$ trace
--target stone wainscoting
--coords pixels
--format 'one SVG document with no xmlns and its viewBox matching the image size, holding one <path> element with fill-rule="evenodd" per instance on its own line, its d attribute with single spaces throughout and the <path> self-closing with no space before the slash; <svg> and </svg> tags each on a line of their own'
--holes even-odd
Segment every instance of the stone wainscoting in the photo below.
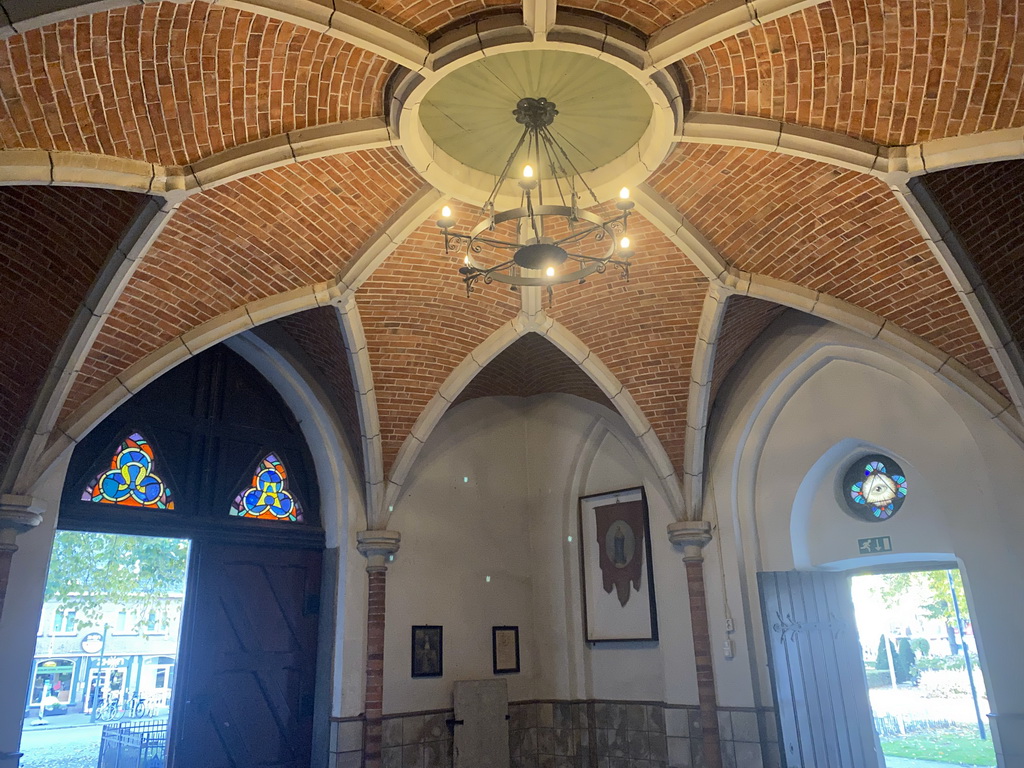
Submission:
<svg viewBox="0 0 1024 768">
<path fill-rule="evenodd" d="M 651 702 L 600 700 L 540 700 L 509 703 L 509 724 L 511 768 L 703 768 L 702 743 L 697 707 Z M 383 719 L 382 760 L 384 768 L 452 768 L 453 735 L 447 721 L 454 717 L 452 709 L 387 715 Z M 780 768 L 774 711 L 749 708 L 719 708 L 719 719 L 724 768 Z M 332 723 L 332 768 L 362 768 L 363 718 L 339 718 Z"/>
</svg>

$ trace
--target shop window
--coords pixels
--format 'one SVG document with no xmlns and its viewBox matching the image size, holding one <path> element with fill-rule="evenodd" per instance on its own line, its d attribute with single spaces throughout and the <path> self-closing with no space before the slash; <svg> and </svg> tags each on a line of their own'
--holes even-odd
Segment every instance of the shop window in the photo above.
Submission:
<svg viewBox="0 0 1024 768">
<path fill-rule="evenodd" d="M 57 703 L 66 704 L 70 701 L 75 668 L 75 661 L 58 657 L 57 659 L 41 659 L 37 663 L 32 686 L 29 705 L 38 706 L 43 703 L 45 699 L 47 705 L 52 706 Z"/>
</svg>

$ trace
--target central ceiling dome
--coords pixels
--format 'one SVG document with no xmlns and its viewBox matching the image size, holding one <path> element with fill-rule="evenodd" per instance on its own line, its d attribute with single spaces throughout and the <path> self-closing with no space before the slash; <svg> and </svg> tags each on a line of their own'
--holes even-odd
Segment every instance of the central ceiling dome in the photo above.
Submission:
<svg viewBox="0 0 1024 768">
<path fill-rule="evenodd" d="M 672 145 L 678 116 L 675 110 L 679 96 L 670 80 L 642 70 L 630 58 L 568 42 L 503 44 L 496 51 L 438 52 L 439 67 L 401 75 L 392 92 L 392 125 L 396 127 L 404 153 L 416 170 L 437 190 L 468 203 L 480 205 L 487 200 L 524 130 L 513 114 L 520 100 L 531 99 L 554 104 L 558 110 L 549 129 L 575 169 L 601 202 L 615 198 L 622 187 L 634 187 L 662 162 Z M 500 191 L 495 202 L 502 209 L 518 204 L 519 188 Z M 550 185 L 550 168 L 540 168 L 542 190 L 554 200 L 558 192 Z M 521 168 L 513 168 L 511 176 L 518 178 Z M 580 201 L 593 206 L 593 198 Z"/>
<path fill-rule="evenodd" d="M 524 98 L 543 98 L 557 105 L 558 114 L 550 128 L 579 172 L 586 173 L 611 163 L 635 146 L 650 126 L 653 108 L 651 99 L 637 80 L 613 64 L 579 53 L 549 50 L 532 50 L 486 56 L 450 73 L 429 90 L 420 105 L 420 121 L 433 143 L 453 159 L 473 169 L 498 176 L 524 129 L 512 115 L 518 101 Z"/>
</svg>

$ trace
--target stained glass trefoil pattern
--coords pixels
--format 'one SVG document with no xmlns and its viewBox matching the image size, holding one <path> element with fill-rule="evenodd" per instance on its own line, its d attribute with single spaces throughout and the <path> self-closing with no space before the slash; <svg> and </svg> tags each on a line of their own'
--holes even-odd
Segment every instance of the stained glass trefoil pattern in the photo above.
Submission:
<svg viewBox="0 0 1024 768">
<path fill-rule="evenodd" d="M 845 495 L 849 509 L 860 518 L 874 521 L 883 521 L 892 517 L 902 505 L 908 493 L 908 483 L 903 471 L 897 463 L 890 458 L 876 455 L 863 458 L 854 463 L 847 472 L 844 478 Z"/>
<path fill-rule="evenodd" d="M 241 492 L 235 499 L 229 514 L 241 517 L 302 522 L 302 511 L 296 499 L 288 490 L 287 472 L 283 464 L 275 454 L 271 453 L 266 456 L 257 467 L 250 486 Z"/>
<path fill-rule="evenodd" d="M 138 433 L 133 433 L 123 441 L 114 455 L 109 468 L 98 475 L 86 488 L 82 496 L 83 501 L 172 510 L 174 506 L 170 490 L 165 483 L 154 471 L 155 457 L 152 445 Z"/>
</svg>

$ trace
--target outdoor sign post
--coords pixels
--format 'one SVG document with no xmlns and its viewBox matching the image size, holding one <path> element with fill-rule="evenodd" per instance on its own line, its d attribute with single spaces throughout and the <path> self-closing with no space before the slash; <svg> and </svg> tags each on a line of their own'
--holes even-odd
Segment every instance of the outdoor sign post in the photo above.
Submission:
<svg viewBox="0 0 1024 768">
<path fill-rule="evenodd" d="M 92 693 L 92 697 L 90 717 L 90 722 L 95 723 L 97 715 L 97 696 L 103 683 L 103 659 L 105 651 L 105 646 L 109 625 L 105 624 L 103 634 L 102 641 L 99 652 L 95 682 Z"/>
<path fill-rule="evenodd" d="M 972 664 L 969 650 L 966 641 L 964 627 L 957 595 L 955 589 L 952 571 L 947 570 L 947 576 L 949 583 L 956 620 L 960 639 L 960 643 L 965 659 L 967 672 L 975 710 L 981 740 L 987 740 L 986 731 L 979 705 L 977 692 L 973 676 Z"/>
</svg>

